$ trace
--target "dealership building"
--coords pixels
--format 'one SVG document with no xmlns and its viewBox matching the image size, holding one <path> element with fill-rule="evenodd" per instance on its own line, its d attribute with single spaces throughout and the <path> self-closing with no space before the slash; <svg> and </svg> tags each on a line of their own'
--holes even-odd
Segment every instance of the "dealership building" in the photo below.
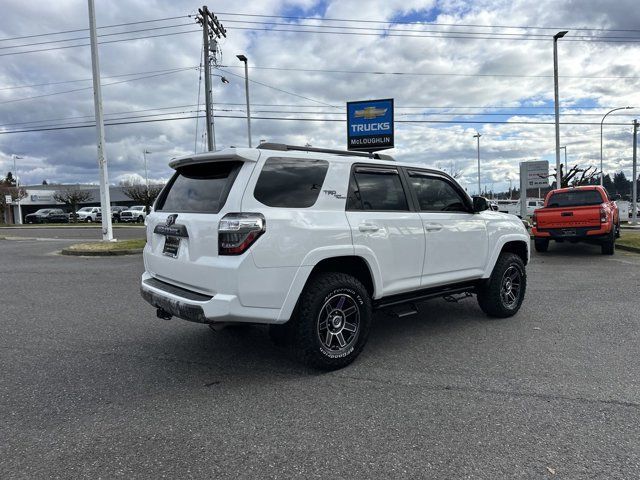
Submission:
<svg viewBox="0 0 640 480">
<path fill-rule="evenodd" d="M 21 186 L 27 193 L 26 197 L 20 200 L 20 208 L 23 222 L 26 215 L 34 212 L 40 209 L 51 208 L 60 208 L 67 212 L 69 211 L 69 207 L 63 203 L 56 202 L 53 197 L 56 192 L 64 189 L 73 188 L 90 192 L 92 198 L 78 205 L 78 208 L 89 206 L 100 206 L 100 195 L 99 186 L 82 184 L 74 185 L 68 185 L 45 185 Z M 125 195 L 124 190 L 128 187 L 116 186 L 110 186 L 110 206 L 132 206 L 140 203 Z M 14 201 L 5 209 L 4 216 L 4 222 L 8 224 L 17 223 L 13 220 L 18 218 L 18 203 Z"/>
</svg>

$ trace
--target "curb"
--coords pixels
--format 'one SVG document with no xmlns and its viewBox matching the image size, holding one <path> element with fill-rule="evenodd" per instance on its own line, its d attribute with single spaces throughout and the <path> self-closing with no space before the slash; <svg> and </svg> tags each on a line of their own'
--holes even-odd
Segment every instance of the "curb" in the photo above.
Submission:
<svg viewBox="0 0 640 480">
<path fill-rule="evenodd" d="M 616 243 L 615 248 L 621 250 L 640 254 L 640 248 L 631 246 L 621 245 Z"/>
<path fill-rule="evenodd" d="M 99 251 L 79 250 L 64 249 L 60 252 L 62 255 L 75 256 L 119 256 L 139 254 L 143 252 L 142 248 L 138 249 L 116 250 Z"/>
</svg>

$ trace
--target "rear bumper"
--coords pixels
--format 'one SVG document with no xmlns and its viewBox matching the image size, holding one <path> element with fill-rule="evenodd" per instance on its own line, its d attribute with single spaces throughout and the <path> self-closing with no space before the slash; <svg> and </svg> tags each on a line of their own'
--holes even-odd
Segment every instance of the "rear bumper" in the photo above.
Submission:
<svg viewBox="0 0 640 480">
<path fill-rule="evenodd" d="M 278 320 L 280 309 L 271 308 L 249 307 L 243 306 L 237 296 L 233 295 L 217 293 L 212 296 L 206 295 L 169 284 L 153 277 L 146 272 L 142 275 L 141 288 L 141 294 L 144 300 L 156 308 L 160 308 L 174 316 L 186 320 L 199 323 L 260 323 L 267 324 L 283 322 Z"/>
<path fill-rule="evenodd" d="M 570 227 L 564 228 L 542 229 L 535 227 L 532 228 L 532 235 L 537 239 L 545 239 L 554 240 L 558 239 L 567 240 L 595 240 L 609 237 L 611 228 L 612 228 L 610 223 L 605 223 L 597 227 L 578 227 L 574 228 Z"/>
</svg>

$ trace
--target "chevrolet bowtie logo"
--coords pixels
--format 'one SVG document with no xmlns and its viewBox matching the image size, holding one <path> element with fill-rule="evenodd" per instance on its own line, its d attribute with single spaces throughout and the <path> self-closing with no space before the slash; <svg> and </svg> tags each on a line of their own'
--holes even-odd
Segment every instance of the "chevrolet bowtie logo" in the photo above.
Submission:
<svg viewBox="0 0 640 480">
<path fill-rule="evenodd" d="M 355 118 L 373 119 L 379 117 L 384 116 L 387 111 L 387 108 L 378 108 L 371 106 L 372 107 L 367 107 L 361 110 L 355 110 Z"/>
</svg>

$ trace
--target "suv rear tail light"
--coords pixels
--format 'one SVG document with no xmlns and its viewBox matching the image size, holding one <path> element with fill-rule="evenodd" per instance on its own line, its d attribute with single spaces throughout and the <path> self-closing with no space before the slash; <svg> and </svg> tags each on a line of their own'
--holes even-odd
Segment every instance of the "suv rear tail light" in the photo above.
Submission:
<svg viewBox="0 0 640 480">
<path fill-rule="evenodd" d="M 223 217 L 220 221 L 218 232 L 218 251 L 219 255 L 239 255 L 245 252 L 266 230 L 266 222 L 264 216 L 258 213 L 229 213 Z"/>
<path fill-rule="evenodd" d="M 607 221 L 607 214 L 606 210 L 602 207 L 600 209 L 600 222 L 602 223 L 606 223 Z"/>
<path fill-rule="evenodd" d="M 537 215 L 534 213 L 532 217 L 532 225 L 533 227 L 537 227 Z"/>
</svg>

